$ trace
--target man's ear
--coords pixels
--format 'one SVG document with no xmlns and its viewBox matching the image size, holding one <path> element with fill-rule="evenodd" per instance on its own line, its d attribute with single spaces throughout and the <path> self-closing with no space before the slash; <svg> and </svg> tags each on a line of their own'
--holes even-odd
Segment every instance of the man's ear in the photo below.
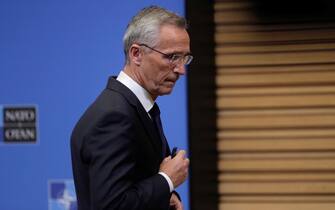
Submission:
<svg viewBox="0 0 335 210">
<path fill-rule="evenodd" d="M 136 65 L 140 65 L 141 64 L 142 56 L 142 52 L 140 46 L 136 44 L 134 44 L 130 47 L 129 52 L 129 58 L 131 61 L 132 62 Z"/>
</svg>

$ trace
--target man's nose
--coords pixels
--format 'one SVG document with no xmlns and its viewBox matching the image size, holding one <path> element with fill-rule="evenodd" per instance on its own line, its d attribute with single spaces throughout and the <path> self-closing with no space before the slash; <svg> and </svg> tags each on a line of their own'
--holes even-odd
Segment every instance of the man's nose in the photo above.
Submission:
<svg viewBox="0 0 335 210">
<path fill-rule="evenodd" d="M 177 64 L 174 69 L 174 72 L 180 74 L 180 75 L 184 75 L 186 72 L 186 66 L 180 62 L 180 63 Z"/>
</svg>

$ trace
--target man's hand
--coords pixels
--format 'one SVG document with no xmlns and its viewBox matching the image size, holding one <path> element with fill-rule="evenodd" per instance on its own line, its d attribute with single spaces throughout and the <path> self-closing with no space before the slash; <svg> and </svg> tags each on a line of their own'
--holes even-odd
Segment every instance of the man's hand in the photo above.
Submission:
<svg viewBox="0 0 335 210">
<path fill-rule="evenodd" d="M 172 193 L 170 200 L 170 209 L 173 210 L 183 210 L 183 206 L 181 202 L 176 195 L 177 194 Z"/>
<path fill-rule="evenodd" d="M 160 172 L 162 172 L 169 176 L 169 177 L 173 183 L 174 188 L 175 188 L 181 184 L 186 180 L 188 174 L 189 160 L 189 159 L 185 157 L 186 151 L 184 150 L 180 150 L 172 160 L 170 156 L 166 157 L 162 162 L 160 166 Z"/>
</svg>

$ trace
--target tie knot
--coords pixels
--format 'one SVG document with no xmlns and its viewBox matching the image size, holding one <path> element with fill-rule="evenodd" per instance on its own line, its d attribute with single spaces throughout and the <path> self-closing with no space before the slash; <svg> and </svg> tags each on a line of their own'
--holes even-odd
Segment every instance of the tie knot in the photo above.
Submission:
<svg viewBox="0 0 335 210">
<path fill-rule="evenodd" d="M 159 116 L 160 114 L 160 110 L 157 104 L 158 103 L 154 103 L 154 105 L 150 110 L 149 112 L 150 116 L 154 118 L 155 117 Z"/>
</svg>

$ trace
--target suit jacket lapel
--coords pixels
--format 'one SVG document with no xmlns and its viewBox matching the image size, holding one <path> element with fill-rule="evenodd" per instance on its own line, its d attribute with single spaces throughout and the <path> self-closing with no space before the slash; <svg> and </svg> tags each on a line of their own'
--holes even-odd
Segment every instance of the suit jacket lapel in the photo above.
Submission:
<svg viewBox="0 0 335 210">
<path fill-rule="evenodd" d="M 107 86 L 107 88 L 118 92 L 123 95 L 128 102 L 136 109 L 145 128 L 155 149 L 159 158 L 163 157 L 162 156 L 162 147 L 159 135 L 154 127 L 154 125 L 148 115 L 144 108 L 134 93 L 121 83 L 114 78 L 116 77 L 110 77 Z"/>
</svg>

